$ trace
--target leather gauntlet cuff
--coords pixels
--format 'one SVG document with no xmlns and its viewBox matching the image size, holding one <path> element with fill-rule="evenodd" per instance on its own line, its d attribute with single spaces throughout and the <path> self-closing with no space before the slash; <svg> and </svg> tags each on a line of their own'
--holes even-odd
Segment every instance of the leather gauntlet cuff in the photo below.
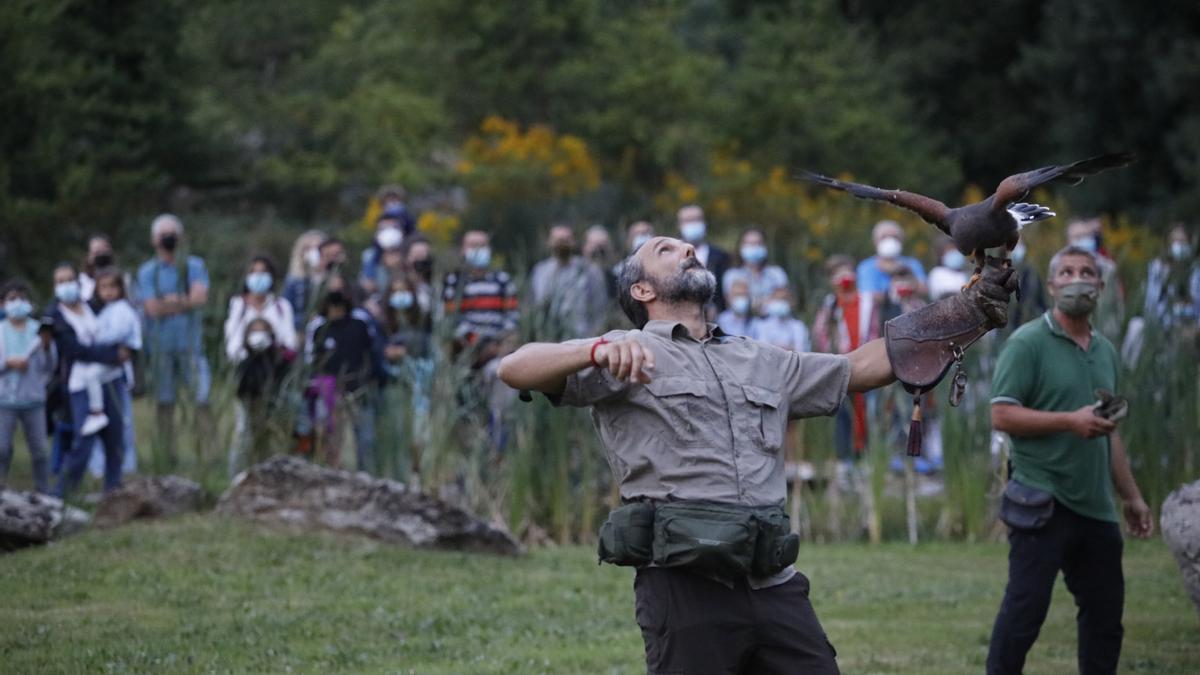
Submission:
<svg viewBox="0 0 1200 675">
<path fill-rule="evenodd" d="M 922 393 L 935 387 L 967 348 L 995 326 L 985 311 L 963 294 L 956 294 L 888 321 L 884 325 L 885 344 L 894 375 L 911 393 Z"/>
</svg>

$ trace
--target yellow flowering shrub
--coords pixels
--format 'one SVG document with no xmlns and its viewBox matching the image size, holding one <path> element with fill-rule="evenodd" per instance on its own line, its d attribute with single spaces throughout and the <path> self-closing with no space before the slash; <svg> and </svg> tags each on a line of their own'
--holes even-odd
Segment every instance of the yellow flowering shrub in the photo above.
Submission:
<svg viewBox="0 0 1200 675">
<path fill-rule="evenodd" d="M 484 119 L 478 132 L 467 139 L 461 149 L 456 171 L 469 186 L 474 197 L 489 201 L 516 201 L 549 197 L 568 197 L 595 190 L 600 184 L 600 171 L 586 144 L 581 138 L 568 134 L 559 134 L 548 126 L 535 124 L 523 129 L 518 123 L 493 115 Z"/>
</svg>

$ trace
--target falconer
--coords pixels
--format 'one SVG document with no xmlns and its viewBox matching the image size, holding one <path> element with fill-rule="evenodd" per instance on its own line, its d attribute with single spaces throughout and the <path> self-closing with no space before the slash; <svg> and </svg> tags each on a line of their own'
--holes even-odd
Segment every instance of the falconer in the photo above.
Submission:
<svg viewBox="0 0 1200 675">
<path fill-rule="evenodd" d="M 1010 270 L 991 269 L 969 290 L 889 322 L 886 339 L 874 340 L 845 355 L 798 353 L 728 334 L 705 320 L 704 307 L 715 291 L 716 279 L 697 258 L 693 245 L 671 237 L 655 237 L 644 243 L 624 262 L 618 283 L 618 302 L 637 329 L 612 331 L 598 338 L 528 344 L 502 359 L 498 376 L 513 388 L 544 392 L 554 405 L 589 406 L 619 488 L 622 506 L 612 512 L 600 532 L 600 560 L 635 567 L 635 605 L 649 673 L 837 673 L 836 656 L 809 601 L 809 580 L 793 568 L 800 544 L 785 515 L 784 433 L 789 419 L 835 414 L 847 393 L 880 387 L 897 379 L 926 389 L 932 370 L 940 380 L 954 353 L 1003 320 L 1012 286 Z M 892 361 L 919 364 L 918 372 L 894 366 Z"/>
</svg>

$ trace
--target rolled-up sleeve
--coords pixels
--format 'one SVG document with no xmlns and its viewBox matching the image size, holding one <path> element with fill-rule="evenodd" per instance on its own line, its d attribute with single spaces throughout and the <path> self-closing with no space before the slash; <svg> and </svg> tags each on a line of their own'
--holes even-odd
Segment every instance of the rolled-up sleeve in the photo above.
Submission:
<svg viewBox="0 0 1200 675">
<path fill-rule="evenodd" d="M 630 387 L 629 383 L 619 380 L 606 368 L 587 367 L 568 376 L 562 394 L 557 396 L 547 395 L 551 403 L 556 406 L 585 407 L 616 398 L 624 393 Z M 602 337 L 611 342 L 618 340 L 624 335 L 626 331 L 611 331 Z M 573 345 L 594 343 L 598 338 L 584 338 L 564 342 L 563 344 Z"/>
<path fill-rule="evenodd" d="M 837 411 L 847 391 L 850 375 L 850 362 L 846 356 L 829 354 L 789 352 L 784 371 L 785 391 L 789 398 L 789 417 L 798 418 L 831 415 Z"/>
</svg>

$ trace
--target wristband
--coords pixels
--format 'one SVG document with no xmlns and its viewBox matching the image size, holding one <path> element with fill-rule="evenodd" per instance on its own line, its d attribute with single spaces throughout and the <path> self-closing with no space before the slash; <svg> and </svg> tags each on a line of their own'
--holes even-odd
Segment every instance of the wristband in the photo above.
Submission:
<svg viewBox="0 0 1200 675">
<path fill-rule="evenodd" d="M 593 367 L 600 368 L 601 366 L 596 362 L 595 357 L 596 348 L 604 344 L 611 344 L 608 340 L 603 337 L 601 337 L 593 343 L 590 352 L 590 362 Z"/>
</svg>

